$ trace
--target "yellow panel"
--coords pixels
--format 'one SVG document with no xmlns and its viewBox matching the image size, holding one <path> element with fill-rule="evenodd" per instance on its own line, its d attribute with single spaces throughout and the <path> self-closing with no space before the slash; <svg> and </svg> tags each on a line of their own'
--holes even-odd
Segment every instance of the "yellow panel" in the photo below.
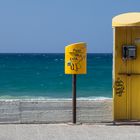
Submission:
<svg viewBox="0 0 140 140">
<path fill-rule="evenodd" d="M 122 47 L 125 43 L 126 45 L 126 28 L 124 27 L 122 28 L 115 28 L 114 39 L 114 44 L 113 61 L 114 59 L 113 66 L 113 97 L 114 109 L 113 113 L 114 119 L 115 120 L 127 119 L 127 96 L 126 91 L 127 93 L 126 80 L 126 76 L 119 75 L 119 73 L 121 73 L 125 71 L 126 70 L 126 66 L 127 64 L 122 59 Z"/>
<path fill-rule="evenodd" d="M 140 75 L 132 75 L 131 78 L 131 89 L 132 87 L 131 92 L 131 118 L 133 120 L 140 120 Z M 133 27 L 132 30 L 132 44 L 136 45 L 137 47 L 137 58 L 133 61 L 131 63 L 132 67 L 131 65 L 131 71 L 134 73 L 140 74 L 140 55 L 139 57 L 140 51 L 140 27 Z"/>
<path fill-rule="evenodd" d="M 129 119 L 130 121 L 131 117 L 131 109 L 130 111 L 131 105 L 131 92 L 132 94 L 131 89 L 132 89 L 131 84 L 132 80 L 131 82 L 131 76 L 129 76 L 125 75 L 126 79 L 126 85 L 127 91 L 126 89 L 127 93 L 126 91 L 127 97 L 127 119 Z M 127 45 L 131 45 L 132 43 L 132 33 L 131 29 L 133 29 L 131 27 L 127 27 L 126 30 L 126 43 Z M 132 73 L 131 69 L 133 60 L 127 60 L 126 62 L 127 66 L 126 64 L 126 70 L 124 72 L 128 73 Z"/>
<path fill-rule="evenodd" d="M 124 26 L 140 26 L 140 12 L 131 12 L 133 13 L 129 13 L 121 14 L 113 18 L 112 22 L 112 26 L 114 27 L 118 27 L 119 25 L 119 27 Z"/>
<path fill-rule="evenodd" d="M 77 43 L 66 46 L 65 51 L 65 74 L 86 74 L 86 44 L 82 42 L 81 43 Z"/>
</svg>

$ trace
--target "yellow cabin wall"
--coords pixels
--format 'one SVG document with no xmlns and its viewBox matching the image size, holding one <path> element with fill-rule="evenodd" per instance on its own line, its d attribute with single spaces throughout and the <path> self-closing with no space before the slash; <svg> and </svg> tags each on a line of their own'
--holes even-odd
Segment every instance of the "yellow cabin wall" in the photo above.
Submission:
<svg viewBox="0 0 140 140">
<path fill-rule="evenodd" d="M 113 101 L 114 105 L 114 120 L 119 119 L 117 120 L 121 119 L 125 119 L 127 115 L 126 116 L 127 112 L 126 108 L 127 106 L 127 101 L 126 99 L 127 97 L 125 93 L 120 97 L 115 94 L 116 90 L 115 89 L 115 82 L 118 77 L 119 77 L 118 72 L 123 70 L 123 68 L 124 70 L 126 65 L 122 60 L 122 44 L 126 44 L 126 35 L 125 37 L 124 33 L 126 29 L 127 28 L 115 28 L 114 31 L 114 55 L 113 53 L 114 60 L 113 81 L 113 97 L 114 103 Z M 124 87 L 126 90 L 126 77 L 121 77 L 121 80 L 123 80 L 125 84 Z"/>
<path fill-rule="evenodd" d="M 131 96 L 132 100 L 131 98 L 131 115 L 132 119 L 140 119 L 140 75 L 135 75 L 131 77 L 131 88 L 132 86 L 131 91 L 132 92 Z M 136 44 L 137 48 L 137 58 L 136 60 L 132 62 L 131 67 L 131 71 L 136 73 L 140 73 L 140 55 L 139 57 L 140 53 L 140 43 L 136 43 L 135 40 L 135 38 L 140 38 L 140 26 L 139 28 L 133 27 L 132 30 L 132 43 Z"/>
<path fill-rule="evenodd" d="M 140 42 L 138 43 L 135 42 L 136 38 L 140 38 L 140 27 L 115 27 L 114 30 L 114 41 L 113 46 L 114 44 L 113 53 L 113 116 L 114 120 L 140 120 L 140 75 L 133 75 L 133 74 L 130 76 L 125 75 L 121 75 L 118 73 L 135 73 L 139 74 L 140 72 Z M 137 47 L 137 58 L 134 60 L 129 60 L 123 61 L 122 56 L 122 46 L 125 45 L 136 45 Z M 124 83 L 124 91 L 121 97 L 116 94 L 116 88 L 115 81 L 118 79 L 116 78 L 120 78 Z"/>
</svg>

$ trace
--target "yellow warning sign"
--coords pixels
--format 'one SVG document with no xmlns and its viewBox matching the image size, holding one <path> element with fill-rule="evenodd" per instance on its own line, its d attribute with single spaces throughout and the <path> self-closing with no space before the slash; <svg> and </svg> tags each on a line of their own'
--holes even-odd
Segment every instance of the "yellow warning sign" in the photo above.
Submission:
<svg viewBox="0 0 140 140">
<path fill-rule="evenodd" d="M 86 74 L 86 56 L 87 58 L 86 51 L 86 43 L 80 42 L 81 43 L 77 43 L 69 45 L 65 47 L 65 74 Z"/>
</svg>

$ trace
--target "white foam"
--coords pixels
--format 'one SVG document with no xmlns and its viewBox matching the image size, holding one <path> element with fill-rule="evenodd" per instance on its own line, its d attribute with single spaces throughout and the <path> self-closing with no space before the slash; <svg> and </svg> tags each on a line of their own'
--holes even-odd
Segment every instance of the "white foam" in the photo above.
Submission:
<svg viewBox="0 0 140 140">
<path fill-rule="evenodd" d="M 62 101 L 63 100 L 70 101 L 73 99 L 71 98 L 57 98 L 47 97 L 39 96 L 41 97 L 33 96 L 16 96 L 18 97 L 14 96 L 10 96 L 6 95 L 4 96 L 0 96 L 0 101 L 9 101 L 13 100 L 11 101 L 16 100 L 14 101 L 18 100 L 22 100 L 31 101 L 35 100 L 40 101 L 46 100 L 51 101 Z M 100 97 L 102 96 L 98 97 L 96 96 L 92 96 L 90 97 L 77 97 L 77 100 L 88 101 L 96 101 L 109 100 L 113 98 L 105 97 Z"/>
</svg>

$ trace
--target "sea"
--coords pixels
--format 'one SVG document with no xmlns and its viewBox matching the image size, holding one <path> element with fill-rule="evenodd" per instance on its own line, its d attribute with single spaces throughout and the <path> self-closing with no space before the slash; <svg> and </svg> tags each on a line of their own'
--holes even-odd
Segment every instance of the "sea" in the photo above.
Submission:
<svg viewBox="0 0 140 140">
<path fill-rule="evenodd" d="M 64 72 L 64 53 L 26 53 L 28 54 L 20 53 L 1 53 L 0 56 L 0 99 L 46 99 L 50 100 L 53 99 L 59 100 L 63 99 L 70 100 L 72 97 L 72 75 L 66 75 Z M 96 54 L 88 53 L 87 56 L 87 74 L 81 75 L 77 75 L 77 99 L 88 100 L 102 100 L 112 98 L 112 54 L 106 54 L 108 53 L 100 54 Z"/>
</svg>

